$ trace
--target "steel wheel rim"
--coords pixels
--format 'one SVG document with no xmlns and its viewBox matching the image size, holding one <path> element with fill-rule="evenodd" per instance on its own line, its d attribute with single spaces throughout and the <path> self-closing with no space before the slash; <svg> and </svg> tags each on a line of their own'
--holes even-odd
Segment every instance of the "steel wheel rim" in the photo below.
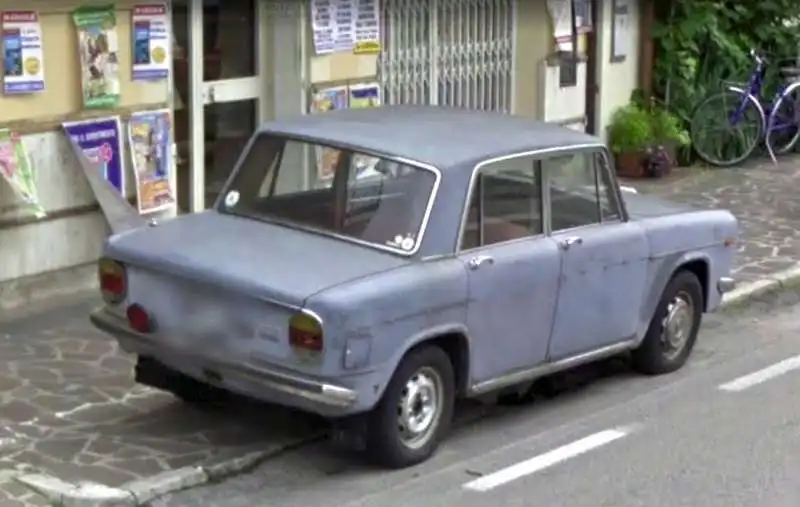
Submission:
<svg viewBox="0 0 800 507">
<path fill-rule="evenodd" d="M 397 423 L 400 439 L 405 446 L 413 449 L 417 449 L 423 446 L 431 440 L 441 418 L 443 394 L 443 382 L 440 374 L 434 369 L 430 367 L 422 367 L 410 376 L 403 388 L 397 408 Z"/>
<path fill-rule="evenodd" d="M 690 295 L 684 291 L 679 291 L 672 299 L 667 306 L 667 310 L 662 322 L 662 331 L 661 340 L 665 355 L 668 360 L 674 359 L 682 353 L 688 342 L 694 327 L 694 314 L 695 310 L 693 301 Z"/>
</svg>

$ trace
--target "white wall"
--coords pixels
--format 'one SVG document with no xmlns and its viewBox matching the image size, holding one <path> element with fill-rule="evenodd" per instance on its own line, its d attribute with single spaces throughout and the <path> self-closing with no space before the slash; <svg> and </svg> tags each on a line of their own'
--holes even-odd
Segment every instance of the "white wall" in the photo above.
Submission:
<svg viewBox="0 0 800 507">
<path fill-rule="evenodd" d="M 596 23 L 598 40 L 600 41 L 599 84 L 599 96 L 597 102 L 597 108 L 598 134 L 605 138 L 607 127 L 615 110 L 629 102 L 632 92 L 638 87 L 639 67 L 640 33 L 639 28 L 640 0 L 629 0 L 629 16 L 631 27 L 628 34 L 629 40 L 628 46 L 629 53 L 623 62 L 612 62 L 612 15 L 613 1 L 605 0 L 601 3 L 600 23 Z"/>
</svg>

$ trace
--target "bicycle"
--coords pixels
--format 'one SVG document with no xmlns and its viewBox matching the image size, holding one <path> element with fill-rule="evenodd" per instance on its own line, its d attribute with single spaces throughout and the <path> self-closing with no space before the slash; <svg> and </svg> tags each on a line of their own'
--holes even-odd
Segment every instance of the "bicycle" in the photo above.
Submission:
<svg viewBox="0 0 800 507">
<path fill-rule="evenodd" d="M 728 82 L 723 90 L 704 99 L 695 109 L 690 124 L 690 137 L 695 151 L 700 158 L 711 165 L 725 167 L 736 165 L 749 157 L 762 139 L 773 162 L 777 163 L 776 156 L 791 151 L 800 139 L 800 67 L 780 67 L 779 72 L 782 82 L 770 102 L 762 98 L 762 89 L 769 63 L 765 57 L 751 49 L 750 54 L 754 61 L 755 67 L 745 87 Z M 722 118 L 725 124 L 714 132 L 719 134 L 716 145 L 708 151 L 701 136 L 701 120 Z M 708 110 L 721 100 L 723 107 L 723 115 L 708 114 Z M 750 136 L 745 136 L 740 127 L 748 125 L 754 129 Z M 736 148 L 743 148 L 739 153 L 732 153 Z M 728 100 L 735 109 L 728 109 Z"/>
</svg>

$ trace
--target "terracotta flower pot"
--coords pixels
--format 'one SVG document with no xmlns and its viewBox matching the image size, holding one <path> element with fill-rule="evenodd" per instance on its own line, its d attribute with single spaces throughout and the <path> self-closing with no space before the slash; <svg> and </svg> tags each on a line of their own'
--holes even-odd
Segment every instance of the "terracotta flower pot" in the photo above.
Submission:
<svg viewBox="0 0 800 507">
<path fill-rule="evenodd" d="M 644 171 L 644 167 L 645 153 L 642 151 L 636 151 L 632 152 L 623 152 L 615 155 L 615 169 L 618 176 L 628 178 L 641 178 L 645 176 Z"/>
</svg>

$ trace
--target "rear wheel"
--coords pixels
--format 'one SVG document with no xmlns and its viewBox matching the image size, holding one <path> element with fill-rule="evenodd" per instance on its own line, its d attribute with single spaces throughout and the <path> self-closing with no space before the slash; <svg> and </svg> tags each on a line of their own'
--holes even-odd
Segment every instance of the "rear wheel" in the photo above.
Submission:
<svg viewBox="0 0 800 507">
<path fill-rule="evenodd" d="M 644 374 L 655 375 L 672 372 L 682 367 L 688 359 L 695 344 L 701 320 L 704 303 L 703 289 L 696 275 L 689 271 L 682 270 L 675 275 L 665 288 L 642 343 L 633 353 L 633 365 L 636 370 Z"/>
<path fill-rule="evenodd" d="M 434 346 L 423 346 L 408 353 L 400 363 L 385 391 L 382 399 L 369 415 L 366 424 L 366 453 L 373 461 L 388 468 L 403 468 L 425 461 L 434 453 L 443 437 L 448 431 L 453 415 L 455 396 L 455 384 L 453 367 L 448 356 L 441 348 Z"/>
<path fill-rule="evenodd" d="M 800 139 L 800 86 L 791 85 L 780 97 L 776 102 L 770 114 L 766 132 L 765 143 L 775 155 L 782 155 L 792 150 Z"/>
</svg>

